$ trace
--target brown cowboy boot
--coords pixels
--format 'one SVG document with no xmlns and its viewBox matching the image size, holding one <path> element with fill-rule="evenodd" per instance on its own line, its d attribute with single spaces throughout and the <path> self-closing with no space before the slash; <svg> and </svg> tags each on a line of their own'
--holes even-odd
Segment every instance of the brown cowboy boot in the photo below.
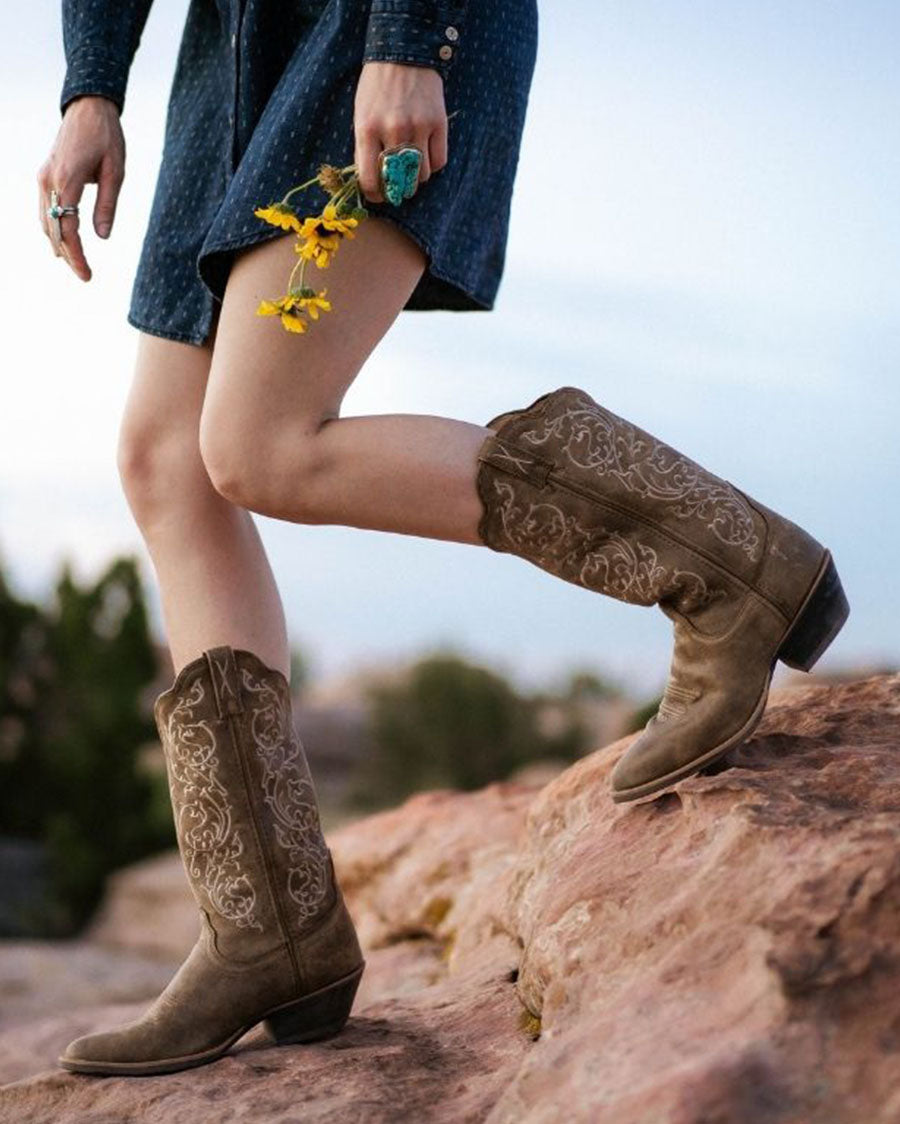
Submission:
<svg viewBox="0 0 900 1124">
<path fill-rule="evenodd" d="M 348 1017 L 364 964 L 356 933 L 335 877 L 331 854 L 321 831 L 315 793 L 304 752 L 293 725 L 288 682 L 251 652 L 226 646 L 209 649 L 181 670 L 171 687 L 157 698 L 154 711 L 164 749 L 180 852 L 200 912 L 201 934 L 192 951 L 169 984 L 142 1017 L 116 1029 L 80 1038 L 70 1044 L 59 1062 L 66 1070 L 96 1074 L 144 1075 L 176 1071 L 215 1060 L 255 1023 L 264 1022 L 278 1044 L 306 1042 L 338 1033 Z"/>
<path fill-rule="evenodd" d="M 612 775 L 612 799 L 625 802 L 652 793 L 695 772 L 747 738 L 761 718 L 775 661 L 809 671 L 841 629 L 849 610 L 831 555 L 807 533 L 658 440 L 597 404 L 583 389 L 564 387 L 540 396 L 529 407 L 499 415 L 486 424 L 495 431 L 480 449 L 476 486 L 484 508 L 478 534 L 495 551 L 514 553 L 563 579 L 628 602 L 658 605 L 674 623 L 675 645 L 668 682 L 658 712 L 617 763 Z"/>
</svg>

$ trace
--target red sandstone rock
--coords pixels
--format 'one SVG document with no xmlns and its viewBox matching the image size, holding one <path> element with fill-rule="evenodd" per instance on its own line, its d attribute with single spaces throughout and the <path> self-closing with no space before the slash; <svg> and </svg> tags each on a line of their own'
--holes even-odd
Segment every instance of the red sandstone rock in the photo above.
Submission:
<svg viewBox="0 0 900 1124">
<path fill-rule="evenodd" d="M 187 882 L 180 857 L 177 850 L 140 862 L 113 874 L 108 880 L 106 897 L 87 934 L 90 940 L 105 947 L 178 960 L 185 958 L 197 938 L 199 931 L 198 912 Z"/>
<path fill-rule="evenodd" d="M 274 1049 L 258 1029 L 218 1063 L 180 1074 L 140 1079 L 88 1079 L 50 1070 L 55 1053 L 76 1033 L 135 1014 L 141 1005 L 66 1011 L 0 1031 L 0 1064 L 16 1049 L 17 1075 L 29 1050 L 36 1076 L 0 1088 L 0 1121 L 55 1122 L 305 1121 L 651 1124 L 898 1124 L 900 1114 L 900 676 L 883 676 L 842 686 L 793 688 L 775 694 L 755 738 L 710 771 L 641 804 L 613 805 L 607 777 L 626 741 L 589 756 L 540 789 L 498 784 L 476 793 L 431 792 L 329 835 L 339 876 L 365 945 L 368 965 L 353 1014 L 342 1035 L 321 1044 Z"/>
</svg>

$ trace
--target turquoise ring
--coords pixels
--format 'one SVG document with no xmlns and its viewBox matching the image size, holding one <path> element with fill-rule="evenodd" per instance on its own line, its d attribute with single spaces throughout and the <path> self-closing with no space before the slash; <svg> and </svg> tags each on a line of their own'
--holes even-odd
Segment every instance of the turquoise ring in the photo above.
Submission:
<svg viewBox="0 0 900 1124">
<path fill-rule="evenodd" d="M 408 144 L 402 144 L 385 149 L 380 153 L 378 163 L 380 184 L 384 198 L 394 206 L 399 206 L 404 200 L 412 197 L 417 189 L 419 174 L 423 159 L 423 153 L 418 147 Z"/>
</svg>

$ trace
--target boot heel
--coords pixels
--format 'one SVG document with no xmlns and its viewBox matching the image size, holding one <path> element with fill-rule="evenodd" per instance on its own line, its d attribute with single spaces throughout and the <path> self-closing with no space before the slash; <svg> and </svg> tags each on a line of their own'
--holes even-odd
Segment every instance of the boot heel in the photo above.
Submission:
<svg viewBox="0 0 900 1124">
<path fill-rule="evenodd" d="M 810 671 L 841 629 L 849 614 L 849 606 L 832 558 L 829 553 L 825 569 L 807 599 L 779 650 L 777 658 L 789 666 L 804 671 Z"/>
<path fill-rule="evenodd" d="M 278 1045 L 282 1045 L 313 1041 L 336 1034 L 341 1030 L 349 1016 L 364 966 L 362 964 L 354 973 L 291 1004 L 269 1015 L 264 1021 L 265 1026 Z"/>
</svg>

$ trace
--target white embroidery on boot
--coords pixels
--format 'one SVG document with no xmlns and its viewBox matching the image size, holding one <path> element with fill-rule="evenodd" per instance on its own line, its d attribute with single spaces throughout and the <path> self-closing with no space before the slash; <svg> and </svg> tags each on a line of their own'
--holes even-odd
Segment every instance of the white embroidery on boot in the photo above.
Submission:
<svg viewBox="0 0 900 1124">
<path fill-rule="evenodd" d="M 663 599 L 672 601 L 683 614 L 695 611 L 720 595 L 720 591 L 711 592 L 702 577 L 693 572 L 667 568 L 659 563 L 657 552 L 649 545 L 631 540 L 616 532 L 610 532 L 598 525 L 586 528 L 556 505 L 549 502 L 517 501 L 515 486 L 503 480 L 493 480 L 493 488 L 499 499 L 497 511 L 502 529 L 501 542 L 547 570 L 575 583 L 632 603 L 651 605 Z"/>
<path fill-rule="evenodd" d="M 671 504 L 670 513 L 681 519 L 697 517 L 723 544 L 740 548 L 752 562 L 758 559 L 760 542 L 753 509 L 733 486 L 703 469 L 699 464 L 604 408 L 586 396 L 578 398 L 561 412 L 540 416 L 533 428 L 521 433 L 521 440 L 539 446 L 553 440 L 575 466 L 595 472 L 600 477 L 613 477 L 628 491 Z"/>
<path fill-rule="evenodd" d="M 701 697 L 701 692 L 693 688 L 684 687 L 670 678 L 667 683 L 656 714 L 657 721 L 664 721 L 679 717 L 694 703 Z"/>
<path fill-rule="evenodd" d="M 243 686 L 253 697 L 250 720 L 253 744 L 263 767 L 262 785 L 265 801 L 273 814 L 276 840 L 287 852 L 290 864 L 285 889 L 298 908 L 297 915 L 301 923 L 316 916 L 329 891 L 329 863 L 327 846 L 322 833 L 314 789 L 302 746 L 294 728 L 291 714 L 279 691 L 244 667 L 242 671 Z"/>
<path fill-rule="evenodd" d="M 255 913 L 257 895 L 239 860 L 244 852 L 244 843 L 233 821 L 233 808 L 218 775 L 219 763 L 215 733 L 207 720 L 193 721 L 193 711 L 205 698 L 204 680 L 197 679 L 176 703 L 165 724 L 166 751 L 172 778 L 172 798 L 176 829 L 184 861 L 190 877 L 205 890 L 214 912 L 241 928 L 263 929 Z"/>
</svg>

